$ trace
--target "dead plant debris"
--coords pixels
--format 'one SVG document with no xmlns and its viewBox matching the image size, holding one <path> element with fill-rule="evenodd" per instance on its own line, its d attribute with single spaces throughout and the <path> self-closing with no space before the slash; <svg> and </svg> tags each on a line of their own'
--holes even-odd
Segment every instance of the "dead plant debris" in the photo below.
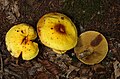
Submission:
<svg viewBox="0 0 120 79">
<path fill-rule="evenodd" d="M 120 77 L 120 47 L 120 27 L 119 29 L 120 23 L 120 1 L 118 0 L 0 0 L 0 79 L 119 79 Z M 68 50 L 66 54 L 59 55 L 54 52 L 50 49 L 46 47 L 42 44 L 38 38 L 34 41 L 37 42 L 40 49 L 40 52 L 37 57 L 32 60 L 28 61 L 23 60 L 22 61 L 21 56 L 17 59 L 12 57 L 11 56 L 8 52 L 5 43 L 5 39 L 4 39 L 7 32 L 13 25 L 21 23 L 27 23 L 31 25 L 35 30 L 36 28 L 36 24 L 38 21 L 40 17 L 49 12 L 59 12 L 64 14 L 68 16 L 74 23 L 75 24 L 78 31 L 78 36 L 82 32 L 90 30 L 97 31 L 103 34 L 106 38 L 108 42 L 109 48 L 108 53 L 106 57 L 101 63 L 91 66 L 86 65 L 79 61 L 76 57 L 74 53 L 73 49 L 69 51 Z"/>
</svg>

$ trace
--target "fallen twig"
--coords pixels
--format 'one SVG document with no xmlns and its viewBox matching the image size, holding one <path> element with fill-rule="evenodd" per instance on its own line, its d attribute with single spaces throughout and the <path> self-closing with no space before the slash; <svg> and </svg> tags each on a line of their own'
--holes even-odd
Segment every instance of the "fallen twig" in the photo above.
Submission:
<svg viewBox="0 0 120 79">
<path fill-rule="evenodd" d="M 0 72 L 1 72 L 0 78 L 3 79 L 3 61 L 2 56 L 0 51 L 0 56 L 1 68 Z"/>
</svg>

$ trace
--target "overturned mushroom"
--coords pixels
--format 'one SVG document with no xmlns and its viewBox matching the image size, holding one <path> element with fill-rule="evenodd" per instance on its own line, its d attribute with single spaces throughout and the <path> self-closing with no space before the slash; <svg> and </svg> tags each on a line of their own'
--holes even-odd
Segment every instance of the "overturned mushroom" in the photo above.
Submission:
<svg viewBox="0 0 120 79">
<path fill-rule="evenodd" d="M 7 33 L 5 39 L 7 48 L 11 55 L 17 58 L 19 57 L 22 52 L 22 56 L 23 60 L 30 60 L 37 56 L 39 50 L 38 48 L 38 44 L 32 41 L 33 40 L 37 37 L 37 35 L 35 31 L 32 26 L 30 26 L 26 24 L 22 23 L 23 24 L 19 24 L 12 27 Z"/>
<path fill-rule="evenodd" d="M 38 20 L 37 29 L 38 35 L 42 43 L 47 46 L 53 49 L 53 51 L 55 51 L 57 53 L 61 54 L 66 52 L 66 51 L 71 49 L 76 46 L 77 42 L 77 32 L 76 28 L 74 24 L 70 19 L 71 18 L 69 18 L 63 14 L 59 13 L 49 13 L 40 18 L 39 22 Z"/>
<path fill-rule="evenodd" d="M 107 41 L 104 36 L 100 33 L 95 31 L 87 31 L 83 33 L 82 33 L 78 39 L 78 42 L 75 48 L 74 47 L 74 52 L 75 52 L 78 59 L 84 63 L 89 65 L 93 65 L 98 63 L 102 61 L 105 57 L 108 51 L 108 45 Z"/>
</svg>

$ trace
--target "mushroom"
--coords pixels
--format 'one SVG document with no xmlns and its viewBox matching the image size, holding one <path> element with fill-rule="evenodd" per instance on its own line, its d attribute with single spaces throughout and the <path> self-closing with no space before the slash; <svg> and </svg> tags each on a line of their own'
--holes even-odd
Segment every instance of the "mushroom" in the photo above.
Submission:
<svg viewBox="0 0 120 79">
<path fill-rule="evenodd" d="M 78 59 L 82 62 L 89 65 L 93 65 L 98 63 L 102 61 L 105 57 L 108 51 L 108 45 L 107 41 L 104 36 L 100 33 L 95 31 L 87 31 L 83 33 L 79 36 L 77 45 L 76 46 L 74 49 L 74 53 L 75 52 Z"/>
<path fill-rule="evenodd" d="M 23 60 L 30 60 L 37 56 L 38 52 L 39 52 L 38 45 L 37 43 L 33 42 L 33 41 L 37 36 L 36 32 L 35 31 L 32 26 L 30 26 L 26 24 L 22 23 L 23 24 L 19 24 L 12 27 L 7 33 L 5 39 L 7 48 L 10 53 L 13 57 L 18 58 L 20 55 L 21 53 L 22 55 Z"/>
<path fill-rule="evenodd" d="M 38 35 L 42 43 L 46 46 L 52 48 L 54 52 L 61 54 L 65 53 L 66 51 L 71 49 L 75 47 L 77 43 L 77 32 L 76 28 L 74 24 L 66 15 L 60 13 L 56 13 L 57 12 L 53 13 L 50 13 L 46 14 L 40 18 L 39 22 L 38 20 L 37 29 Z"/>
</svg>

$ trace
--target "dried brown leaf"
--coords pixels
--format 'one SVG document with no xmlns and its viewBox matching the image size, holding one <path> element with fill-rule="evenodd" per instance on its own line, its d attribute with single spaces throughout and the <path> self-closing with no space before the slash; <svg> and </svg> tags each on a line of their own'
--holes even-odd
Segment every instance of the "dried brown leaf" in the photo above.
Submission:
<svg viewBox="0 0 120 79">
<path fill-rule="evenodd" d="M 93 66 L 94 71 L 102 74 L 103 73 L 107 72 L 106 71 L 105 67 L 100 64 L 96 64 L 98 65 Z"/>
<path fill-rule="evenodd" d="M 120 62 L 116 60 L 113 64 L 114 66 L 115 79 L 117 79 L 117 77 L 120 77 Z"/>
<path fill-rule="evenodd" d="M 35 76 L 33 79 L 49 79 L 48 76 L 49 75 L 44 72 L 39 71 Z"/>
<path fill-rule="evenodd" d="M 61 71 L 59 67 L 59 66 L 52 62 L 47 60 L 40 60 L 40 62 L 46 69 L 47 70 L 54 75 L 58 75 Z"/>
<path fill-rule="evenodd" d="M 18 5 L 18 1 L 15 1 L 12 8 L 12 12 L 15 13 L 16 16 L 19 17 L 20 17 L 20 14 Z"/>
</svg>

